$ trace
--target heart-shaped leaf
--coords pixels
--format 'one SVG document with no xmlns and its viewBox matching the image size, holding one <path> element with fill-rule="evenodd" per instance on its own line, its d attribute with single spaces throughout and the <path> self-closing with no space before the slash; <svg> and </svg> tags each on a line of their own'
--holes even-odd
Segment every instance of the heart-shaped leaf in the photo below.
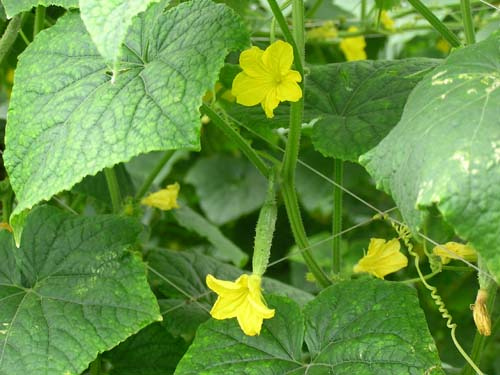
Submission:
<svg viewBox="0 0 500 375">
<path fill-rule="evenodd" d="M 376 180 L 379 186 L 392 195 L 407 222 L 415 229 L 421 228 L 426 209 L 436 204 L 445 221 L 452 225 L 459 236 L 471 242 L 484 258 L 491 271 L 500 279 L 500 203 L 500 36 L 496 35 L 482 42 L 457 50 L 441 65 L 420 82 L 410 96 L 401 120 L 391 133 L 374 149 L 362 156 L 361 161 Z"/>
<path fill-rule="evenodd" d="M 52 207 L 41 207 L 32 211 L 25 226 L 21 248 L 16 248 L 12 236 L 6 231 L 0 232 L 0 333 L 0 375 L 23 374 L 50 375 L 55 374 L 80 374 L 98 354 L 113 347 L 148 324 L 161 318 L 156 300 L 148 286 L 144 267 L 140 260 L 124 249 L 127 245 L 134 242 L 142 227 L 132 220 L 111 216 L 81 217 L 65 214 Z"/>
<path fill-rule="evenodd" d="M 15 210 L 13 216 L 63 190 L 70 188 L 84 177 L 148 151 L 184 148 L 199 148 L 200 123 L 198 110 L 203 94 L 214 85 L 226 54 L 231 50 L 243 47 L 248 43 L 248 35 L 239 18 L 226 6 L 207 0 L 198 0 L 180 4 L 166 12 L 157 3 L 135 19 L 123 46 L 118 75 L 112 79 L 110 69 L 97 51 L 78 14 L 69 14 L 61 18 L 56 25 L 38 35 L 35 41 L 29 45 L 19 60 L 9 111 L 6 138 L 5 164 L 19 203 Z"/>
</svg>

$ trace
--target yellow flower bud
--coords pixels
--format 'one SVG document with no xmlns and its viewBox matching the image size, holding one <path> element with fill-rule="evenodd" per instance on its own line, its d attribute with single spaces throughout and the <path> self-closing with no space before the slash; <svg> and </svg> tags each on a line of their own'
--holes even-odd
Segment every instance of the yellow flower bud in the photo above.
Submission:
<svg viewBox="0 0 500 375">
<path fill-rule="evenodd" d="M 347 61 L 365 60 L 367 57 L 366 53 L 364 49 L 366 46 L 365 38 L 362 36 L 358 36 L 354 37 L 350 37 L 343 39 L 340 43 L 340 48 L 346 57 Z M 359 31 L 357 27 L 352 26 L 348 30 L 348 32 L 354 32 Z"/>
<path fill-rule="evenodd" d="M 491 336 L 491 319 L 486 304 L 488 296 L 488 292 L 482 288 L 478 292 L 476 299 L 475 304 L 471 305 L 471 308 L 473 312 L 473 318 L 477 329 L 480 334 L 484 336 Z"/>
</svg>

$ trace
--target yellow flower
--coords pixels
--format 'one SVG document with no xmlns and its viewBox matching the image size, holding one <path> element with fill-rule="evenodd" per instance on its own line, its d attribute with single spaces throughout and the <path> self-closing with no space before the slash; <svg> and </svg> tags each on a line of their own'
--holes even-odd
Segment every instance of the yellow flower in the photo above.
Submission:
<svg viewBox="0 0 500 375">
<path fill-rule="evenodd" d="M 448 242 L 443 245 L 437 246 L 433 248 L 433 253 L 441 257 L 442 264 L 447 264 L 453 259 L 458 259 L 462 258 L 468 261 L 474 262 L 477 261 L 477 254 L 475 250 L 470 246 L 463 244 L 455 242 Z"/>
<path fill-rule="evenodd" d="M 307 32 L 307 38 L 310 40 L 326 41 L 324 40 L 334 39 L 338 36 L 338 32 L 333 21 L 326 21 L 323 25 L 319 27 L 313 28 Z"/>
<path fill-rule="evenodd" d="M 393 239 L 387 242 L 384 239 L 372 238 L 368 247 L 368 252 L 354 267 L 353 271 L 357 273 L 364 272 L 370 273 L 379 278 L 383 279 L 385 275 L 395 272 L 407 266 L 408 260 L 406 256 L 400 252 L 400 244 L 398 239 Z"/>
<path fill-rule="evenodd" d="M 394 23 L 394 19 L 393 21 L 385 10 L 382 10 L 380 17 L 380 21 L 385 29 L 388 30 L 392 31 L 395 30 Z"/>
<path fill-rule="evenodd" d="M 293 61 L 293 49 L 291 45 L 285 42 L 278 40 L 272 44 L 264 51 L 255 46 L 241 53 L 239 62 L 243 71 L 237 74 L 233 82 L 232 93 L 236 98 L 237 103 L 247 106 L 253 106 L 260 103 L 268 118 L 272 118 L 274 115 L 273 110 L 283 101 L 290 101 L 297 102 L 302 96 L 302 90 L 298 84 L 302 79 L 300 73 L 291 69 Z"/>
<path fill-rule="evenodd" d="M 365 50 L 366 44 L 365 40 L 363 36 L 358 36 L 356 37 L 351 37 L 343 39 L 340 43 L 340 48 L 346 57 L 347 61 L 365 60 L 367 57 Z M 348 32 L 354 32 L 359 31 L 357 27 L 352 26 L 348 30 Z"/>
<path fill-rule="evenodd" d="M 149 195 L 141 200 L 141 204 L 149 206 L 158 208 L 162 210 L 169 210 L 175 208 L 180 208 L 177 202 L 177 198 L 180 188 L 179 184 L 175 183 L 167 186 L 167 187 Z"/>
<path fill-rule="evenodd" d="M 219 280 L 209 274 L 206 278 L 206 283 L 209 288 L 219 295 L 210 313 L 212 317 L 219 320 L 228 319 L 236 317 L 241 328 L 246 335 L 250 336 L 259 335 L 261 330 L 263 319 L 269 319 L 273 317 L 275 312 L 274 309 L 269 309 L 263 301 L 261 289 L 261 277 L 257 275 L 251 275 L 243 274 L 234 282 Z"/>
</svg>

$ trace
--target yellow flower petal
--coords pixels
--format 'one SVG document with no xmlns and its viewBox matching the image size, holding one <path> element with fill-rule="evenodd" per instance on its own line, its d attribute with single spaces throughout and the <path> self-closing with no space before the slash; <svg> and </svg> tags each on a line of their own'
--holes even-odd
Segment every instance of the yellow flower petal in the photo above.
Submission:
<svg viewBox="0 0 500 375">
<path fill-rule="evenodd" d="M 270 89 L 272 89 L 272 83 L 263 79 L 248 76 L 246 73 L 240 71 L 233 81 L 232 93 L 236 98 L 237 103 L 247 106 L 252 106 L 261 103 L 265 98 Z"/>
<path fill-rule="evenodd" d="M 293 62 L 293 47 L 288 43 L 278 40 L 269 46 L 264 52 L 262 56 L 262 59 L 265 65 L 274 75 L 278 76 L 287 74 L 291 67 Z"/>
<path fill-rule="evenodd" d="M 367 57 L 366 53 L 363 49 L 367 46 L 365 40 L 363 36 L 358 36 L 356 37 L 351 37 L 343 39 L 340 43 L 340 48 L 346 57 L 347 61 L 365 60 Z M 358 28 L 353 26 L 348 29 L 348 32 L 354 32 L 358 31 Z"/>
<path fill-rule="evenodd" d="M 167 187 L 149 195 L 141 200 L 141 204 L 161 209 L 162 210 L 170 210 L 174 208 L 180 208 L 177 202 L 177 198 L 180 188 L 179 184 L 175 183 L 167 186 Z"/>
<path fill-rule="evenodd" d="M 268 70 L 266 66 L 264 65 L 262 57 L 263 57 L 264 51 L 257 47 L 255 45 L 249 49 L 242 52 L 239 59 L 240 66 L 247 75 L 253 77 L 260 77 L 272 74 Z"/>
<path fill-rule="evenodd" d="M 268 118 L 273 118 L 274 116 L 274 109 L 278 106 L 280 101 L 277 94 L 277 88 L 272 88 L 267 94 L 263 102 L 262 101 L 262 106 Z"/>
<path fill-rule="evenodd" d="M 393 239 L 387 242 L 383 239 L 371 238 L 367 254 L 355 265 L 353 271 L 357 273 L 366 272 L 371 274 L 379 278 L 383 279 L 385 275 L 395 272 L 407 266 L 408 260 L 406 256 L 400 252 L 400 244 L 398 239 Z"/>
<path fill-rule="evenodd" d="M 463 244 L 455 242 L 448 242 L 442 245 L 434 247 L 433 252 L 434 254 L 438 255 L 441 259 L 442 264 L 447 264 L 453 259 L 458 259 L 462 258 L 468 261 L 473 262 L 477 262 L 477 254 L 474 248 L 468 245 Z"/>
<path fill-rule="evenodd" d="M 214 319 L 227 319 L 236 317 L 241 328 L 245 334 L 251 336 L 260 334 L 263 319 L 268 319 L 274 317 L 274 310 L 269 308 L 264 304 L 261 289 L 261 277 L 256 275 L 248 275 L 244 274 L 234 282 L 219 280 L 211 275 L 207 275 L 206 280 L 207 286 L 219 295 L 210 313 Z"/>
<path fill-rule="evenodd" d="M 277 88 L 277 98 L 281 101 L 288 101 L 295 102 L 299 100 L 302 96 L 302 92 L 300 86 L 296 82 L 290 81 L 283 81 Z"/>
</svg>

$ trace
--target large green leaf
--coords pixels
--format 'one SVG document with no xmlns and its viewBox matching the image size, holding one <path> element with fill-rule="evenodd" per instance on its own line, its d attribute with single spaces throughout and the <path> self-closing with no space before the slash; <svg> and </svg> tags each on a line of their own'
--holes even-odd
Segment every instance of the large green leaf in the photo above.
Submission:
<svg viewBox="0 0 500 375">
<path fill-rule="evenodd" d="M 2 3 L 5 9 L 7 16 L 10 18 L 21 12 L 25 11 L 29 11 L 30 9 L 39 5 L 47 6 L 51 5 L 55 5 L 67 8 L 77 8 L 79 4 L 77 0 L 2 0 Z"/>
<path fill-rule="evenodd" d="M 200 206 L 211 221 L 217 224 L 224 224 L 241 216 L 249 213 L 259 208 L 263 203 L 265 196 L 267 185 L 265 178 L 261 176 L 253 165 L 247 159 L 231 157 L 222 155 L 218 155 L 198 160 L 188 173 L 185 180 L 194 185 L 200 198 Z"/>
<path fill-rule="evenodd" d="M 175 373 L 179 375 L 190 374 L 302 374 L 314 375 L 331 374 L 341 375 L 362 374 L 399 374 L 443 374 L 436 348 L 427 328 L 425 319 L 414 291 L 405 285 L 375 280 L 344 281 L 323 291 L 301 311 L 298 305 L 285 297 L 267 297 L 268 304 L 277 310 L 275 317 L 265 321 L 260 336 L 250 337 L 243 335 L 235 319 L 222 321 L 211 320 L 201 325 L 191 346 L 179 364 Z M 304 338 L 308 349 L 305 357 L 302 352 Z"/>
<path fill-rule="evenodd" d="M 121 51 L 121 46 L 126 36 L 128 28 L 131 26 L 133 17 L 146 10 L 149 4 L 160 0 L 80 0 L 80 5 L 81 17 L 98 50 L 107 62 L 114 63 L 118 58 Z"/>
<path fill-rule="evenodd" d="M 31 212 L 24 230 L 21 248 L 17 249 L 11 236 L 6 231 L 0 232 L 0 352 L 0 375 L 23 374 L 79 374 L 101 352 L 111 348 L 154 320 L 161 319 L 156 301 L 147 284 L 145 270 L 140 260 L 125 249 L 127 245 L 134 242 L 142 227 L 133 220 L 111 216 L 81 217 L 65 214 L 52 207 L 41 207 Z"/>
<path fill-rule="evenodd" d="M 187 343 L 182 339 L 173 337 L 161 323 L 153 323 L 112 350 L 104 354 L 102 358 L 104 362 L 109 362 L 111 366 L 111 370 L 105 374 L 112 375 L 164 375 L 173 374 L 177 364 L 187 349 Z"/>
<path fill-rule="evenodd" d="M 248 42 L 248 35 L 239 18 L 228 7 L 206 0 L 183 3 L 164 13 L 159 5 L 154 5 L 135 19 L 125 43 L 120 63 L 120 72 L 113 83 L 108 67 L 95 48 L 78 14 L 69 14 L 61 18 L 56 25 L 41 33 L 20 57 L 10 104 L 6 138 L 5 161 L 18 202 L 14 215 L 55 194 L 71 187 L 85 176 L 94 174 L 105 167 L 127 160 L 136 155 L 155 150 L 185 148 L 199 148 L 199 136 L 200 124 L 198 108 L 205 91 L 213 86 L 228 51 L 245 46 Z"/>
<path fill-rule="evenodd" d="M 453 52 L 443 65 L 437 68 L 421 81 L 410 96 L 401 121 L 387 137 L 374 149 L 362 156 L 361 161 L 383 189 L 391 194 L 401 210 L 405 220 L 415 229 L 421 228 L 426 208 L 436 205 L 445 220 L 453 226 L 459 236 L 471 242 L 485 259 L 491 271 L 500 279 L 500 203 L 500 35 Z"/>
<path fill-rule="evenodd" d="M 373 147 L 388 134 L 400 119 L 407 98 L 411 91 L 429 69 L 434 67 L 439 61 L 419 58 L 395 61 L 361 61 L 317 66 L 311 70 L 306 93 L 306 109 L 308 117 L 319 119 L 314 124 L 312 137 L 315 148 L 325 155 L 345 160 L 356 161 L 360 155 Z"/>
</svg>

